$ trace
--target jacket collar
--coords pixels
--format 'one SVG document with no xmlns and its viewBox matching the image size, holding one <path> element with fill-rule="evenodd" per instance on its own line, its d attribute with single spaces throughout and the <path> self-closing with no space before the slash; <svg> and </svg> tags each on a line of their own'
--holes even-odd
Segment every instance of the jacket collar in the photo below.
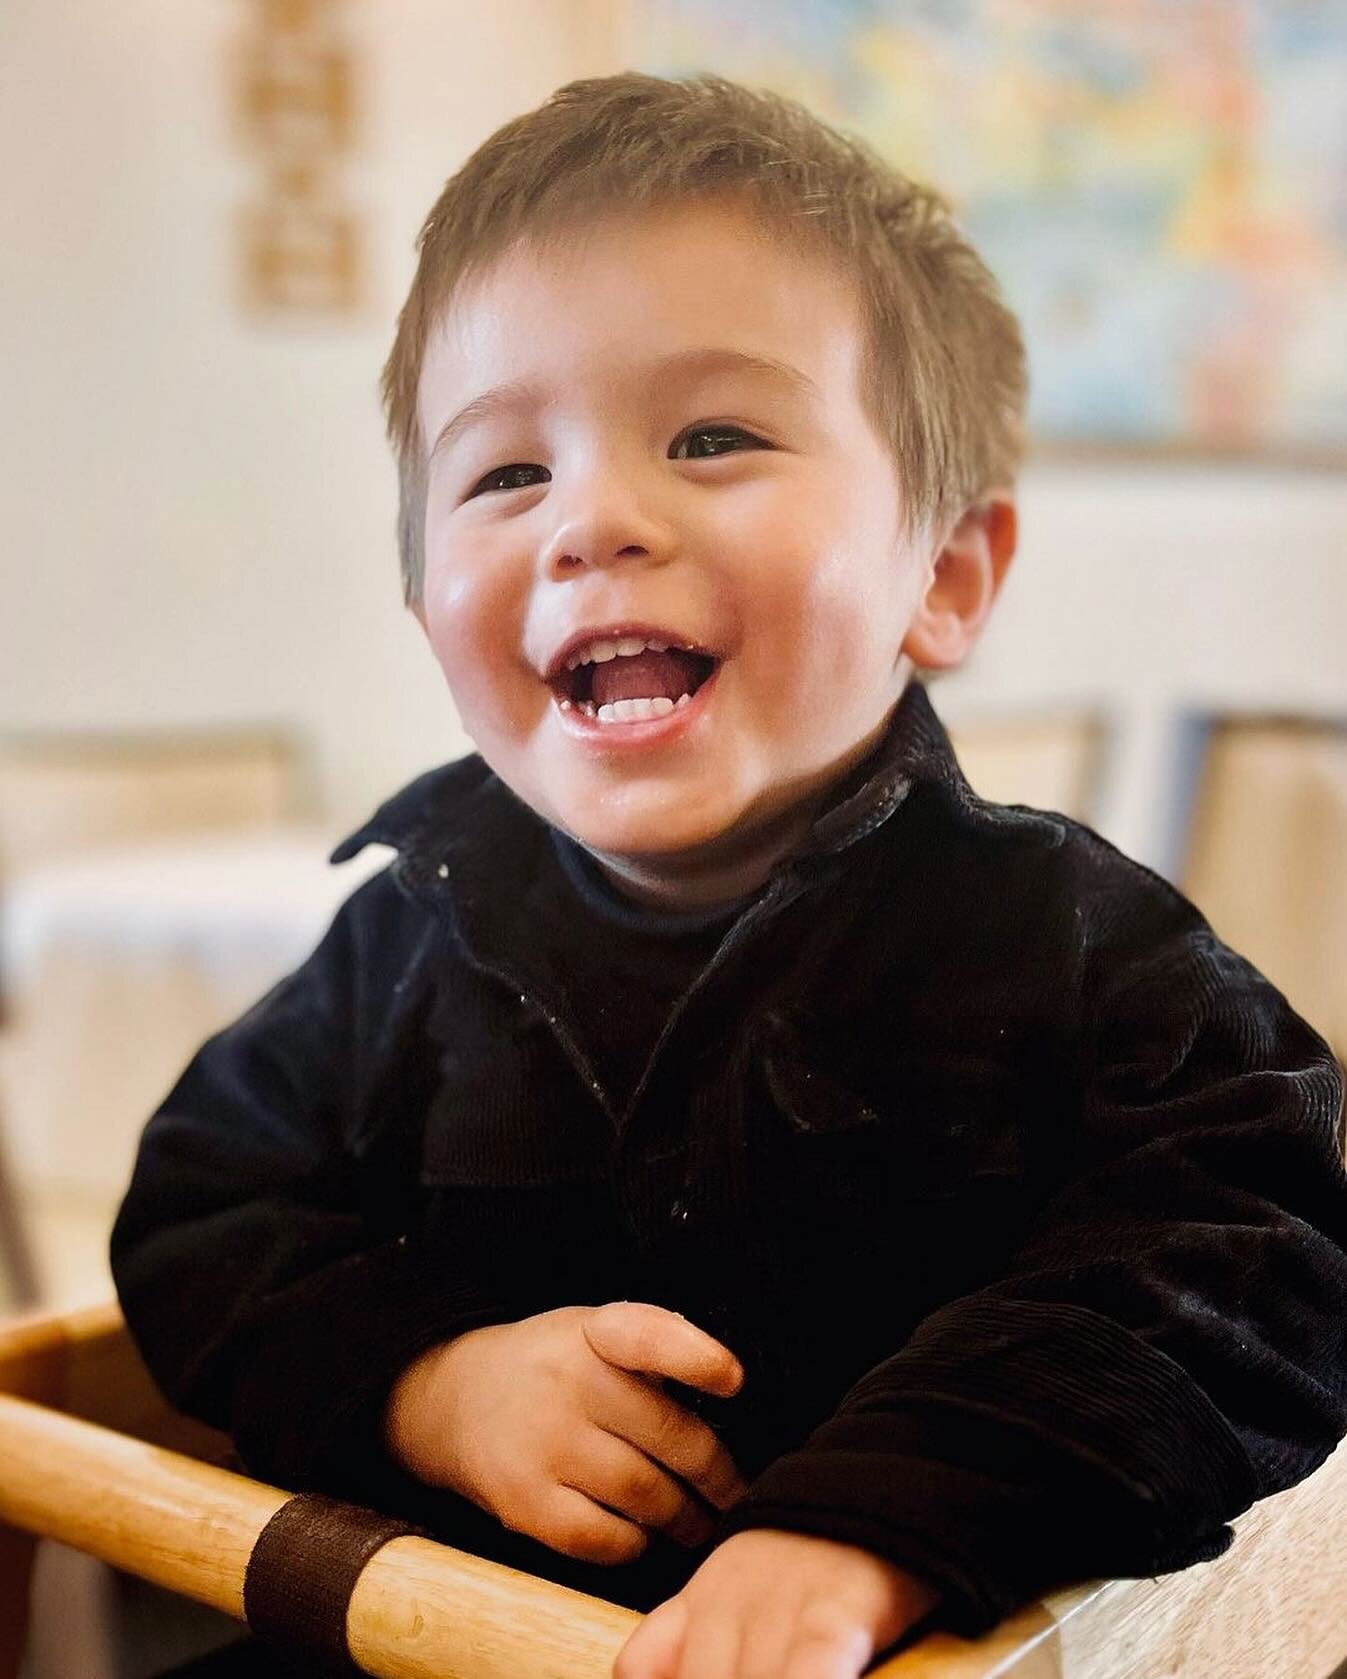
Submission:
<svg viewBox="0 0 1347 1679">
<path fill-rule="evenodd" d="M 924 685 L 914 680 L 908 685 L 874 751 L 848 774 L 794 856 L 798 862 L 837 854 L 886 823 L 915 787 L 931 786 L 961 823 L 1009 837 L 1014 835 L 1061 843 L 1061 821 L 1045 813 L 991 803 L 974 794 L 958 765 L 949 737 L 933 708 Z M 538 837 L 545 836 L 544 822 L 500 781 L 476 752 L 422 774 L 381 805 L 366 823 L 345 838 L 330 855 L 331 863 L 345 862 L 371 843 L 390 845 L 420 874 L 433 853 L 435 878 L 446 879 L 453 853 L 460 857 L 505 826 L 516 831 L 533 826 Z"/>
<path fill-rule="evenodd" d="M 393 874 L 403 890 L 444 919 L 466 959 L 539 1007 L 577 1071 L 619 1130 L 625 1122 L 599 1078 L 565 951 L 539 935 L 535 891 L 547 878 L 551 840 L 549 826 L 499 779 L 476 753 L 413 780 L 335 850 L 331 859 L 342 862 L 369 843 L 386 843 L 400 850 Z M 843 780 L 801 847 L 780 863 L 762 889 L 740 913 L 697 982 L 706 984 L 789 905 L 839 870 L 838 854 L 883 827 L 917 787 L 933 789 L 955 819 L 1004 835 L 1041 828 L 1054 819 L 987 804 L 970 790 L 959 769 L 946 735 L 921 685 L 909 685 L 876 749 Z M 442 1012 L 453 1005 L 447 991 L 436 1006 L 429 1030 L 448 1043 L 454 1027 Z M 658 1045 L 627 1111 L 640 1101 Z"/>
</svg>

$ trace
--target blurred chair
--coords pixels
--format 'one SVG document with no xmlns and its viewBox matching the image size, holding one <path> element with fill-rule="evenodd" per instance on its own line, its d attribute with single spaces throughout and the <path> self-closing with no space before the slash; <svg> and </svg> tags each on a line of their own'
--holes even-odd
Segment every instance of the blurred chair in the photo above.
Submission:
<svg viewBox="0 0 1347 1679">
<path fill-rule="evenodd" d="M 1205 715 L 1187 719 L 1184 735 L 1185 780 L 1191 797 L 1179 884 L 1210 921 L 1219 936 L 1258 967 L 1332 1046 L 1339 1060 L 1347 1062 L 1347 718 Z"/>
<path fill-rule="evenodd" d="M 36 1260 L 22 1212 L 14 1178 L 10 1165 L 4 1129 L 4 1112 L 0 1108 L 0 1259 L 8 1285 L 8 1297 L 14 1306 L 22 1308 L 34 1305 L 40 1299 L 40 1285 Z"/>
<path fill-rule="evenodd" d="M 129 857 L 146 856 L 145 845 L 187 846 L 210 835 L 279 832 L 305 801 L 297 741 L 279 728 L 129 734 L 54 731 L 0 734 L 0 1074 L 0 1260 L 10 1300 L 29 1305 L 40 1293 L 37 1268 L 15 1192 L 15 1177 L 23 1179 L 22 1133 L 51 1142 L 73 1115 L 59 1111 L 57 1093 L 77 1073 L 82 1080 L 76 1157 L 97 1156 L 104 1128 L 104 1095 L 114 1097 L 123 1063 L 136 1062 L 137 1045 L 104 1030 L 104 1055 L 93 1057 L 88 1010 L 90 973 L 101 962 L 107 970 L 106 998 L 129 996 L 136 988 L 124 965 L 144 947 L 128 924 L 126 938 L 108 941 L 107 924 L 125 893 Z M 90 904 L 102 913 L 102 936 L 81 937 L 81 926 L 91 926 Z M 163 1012 L 142 1022 L 147 1035 L 166 1024 Z M 150 863 L 162 888 L 169 878 L 161 864 Z M 108 962 L 113 950 L 124 966 L 114 974 Z"/>
<path fill-rule="evenodd" d="M 971 719 L 951 725 L 949 730 L 958 760 L 971 786 L 981 797 L 1000 803 L 1024 805 L 1059 812 L 1088 824 L 1094 819 L 1106 767 L 1109 733 L 1104 717 L 1091 709 L 1031 717 Z"/>
<path fill-rule="evenodd" d="M 46 731 L 0 735 L 0 879 L 71 853 L 142 838 L 278 823 L 297 815 L 304 800 L 297 741 L 283 730 L 265 728 L 130 734 Z"/>
</svg>

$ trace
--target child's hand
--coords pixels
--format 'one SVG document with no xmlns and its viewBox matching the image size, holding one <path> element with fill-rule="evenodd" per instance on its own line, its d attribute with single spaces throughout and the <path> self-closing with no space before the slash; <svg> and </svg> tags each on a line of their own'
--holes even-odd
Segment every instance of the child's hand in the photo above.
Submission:
<svg viewBox="0 0 1347 1679">
<path fill-rule="evenodd" d="M 920 1580 L 862 1548 L 766 1527 L 742 1532 L 719 1544 L 680 1592 L 645 1617 L 620 1651 L 612 1672 L 617 1679 L 857 1679 L 878 1651 L 894 1641 L 934 1606 L 937 1595 Z"/>
<path fill-rule="evenodd" d="M 616 1302 L 597 1307 L 563 1307 L 516 1322 L 472 1330 L 421 1355 L 395 1383 L 384 1416 L 386 1443 L 397 1461 L 424 1481 L 460 1492 L 503 1523 L 571 1557 L 602 1563 L 628 1562 L 644 1550 L 652 1527 L 689 1546 L 704 1542 L 714 1533 L 714 1520 L 689 1487 L 718 1510 L 730 1506 L 746 1489 L 736 1467 L 713 1431 L 660 1390 L 661 1376 L 728 1398 L 742 1384 L 743 1370 L 728 1349 L 673 1311 L 644 1302 Z"/>
</svg>

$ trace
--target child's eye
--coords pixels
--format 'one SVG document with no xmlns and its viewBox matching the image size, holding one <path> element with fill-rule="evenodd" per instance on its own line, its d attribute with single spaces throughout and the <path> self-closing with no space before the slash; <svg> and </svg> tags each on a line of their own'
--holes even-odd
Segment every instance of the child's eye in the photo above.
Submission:
<svg viewBox="0 0 1347 1679">
<path fill-rule="evenodd" d="M 731 426 L 701 426 L 689 429 L 677 439 L 671 451 L 671 458 L 714 458 L 724 453 L 737 452 L 733 446 L 736 440 L 762 448 L 761 440 L 740 428 Z M 493 470 L 480 479 L 469 493 L 469 498 L 483 492 L 507 492 L 529 486 L 516 475 L 539 472 L 550 478 L 546 469 L 531 463 L 512 463 Z M 677 453 L 683 443 L 699 438 L 711 439 L 711 446 L 705 455 L 689 457 Z"/>
<path fill-rule="evenodd" d="M 529 487 L 524 483 L 512 481 L 503 483 L 493 482 L 498 479 L 512 479 L 515 474 L 535 472 L 546 472 L 546 469 L 527 463 L 513 463 L 493 470 L 482 478 L 469 493 L 470 497 L 484 490 L 511 490 Z"/>
<path fill-rule="evenodd" d="M 708 438 L 715 441 L 707 456 L 693 458 L 713 458 L 721 454 L 734 451 L 722 447 L 723 440 L 745 440 L 751 444 L 761 446 L 761 441 L 740 428 L 731 426 L 700 426 L 691 429 L 683 434 L 675 443 L 675 451 L 683 442 L 698 438 Z M 688 458 L 675 454 L 673 458 Z"/>
</svg>

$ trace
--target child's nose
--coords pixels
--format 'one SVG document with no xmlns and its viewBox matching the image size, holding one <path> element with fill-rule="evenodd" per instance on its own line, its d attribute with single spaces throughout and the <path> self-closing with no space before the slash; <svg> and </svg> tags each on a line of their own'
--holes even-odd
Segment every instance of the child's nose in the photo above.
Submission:
<svg viewBox="0 0 1347 1679">
<path fill-rule="evenodd" d="M 616 563 L 623 558 L 648 555 L 648 550 L 637 544 L 629 544 L 611 554 L 601 546 L 575 543 L 572 549 L 557 549 L 555 556 L 545 560 L 545 568 L 550 575 L 563 575 L 585 566 L 603 566 Z"/>
<path fill-rule="evenodd" d="M 587 567 L 601 569 L 631 561 L 661 561 L 671 555 L 675 545 L 673 532 L 668 525 L 637 505 L 634 495 L 614 495 L 611 487 L 602 504 L 595 505 L 561 520 L 543 546 L 540 556 L 540 569 L 547 578 L 563 578 Z"/>
</svg>

